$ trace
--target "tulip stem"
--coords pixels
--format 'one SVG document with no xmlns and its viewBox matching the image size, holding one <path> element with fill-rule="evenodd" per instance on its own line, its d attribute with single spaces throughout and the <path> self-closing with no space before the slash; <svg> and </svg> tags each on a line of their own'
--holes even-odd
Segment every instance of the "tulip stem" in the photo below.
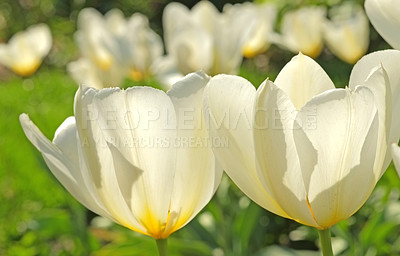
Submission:
<svg viewBox="0 0 400 256">
<path fill-rule="evenodd" d="M 167 243 L 167 239 L 156 239 L 156 242 L 158 250 L 159 256 L 168 256 Z"/>
<path fill-rule="evenodd" d="M 328 228 L 329 229 L 319 230 L 318 229 L 319 234 L 321 247 L 323 256 L 333 256 L 332 246 L 331 242 L 331 238 L 330 229 Z"/>
</svg>

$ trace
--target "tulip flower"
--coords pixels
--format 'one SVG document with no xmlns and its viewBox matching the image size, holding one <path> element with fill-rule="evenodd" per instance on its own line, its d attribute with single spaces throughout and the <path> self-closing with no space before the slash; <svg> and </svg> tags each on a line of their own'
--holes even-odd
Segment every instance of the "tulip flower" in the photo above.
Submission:
<svg viewBox="0 0 400 256">
<path fill-rule="evenodd" d="M 193 8 L 192 13 L 187 9 L 187 7 L 179 3 L 173 2 L 166 6 L 163 13 L 163 17 L 164 39 L 168 56 L 174 60 L 179 71 L 183 74 L 189 73 L 201 69 L 207 71 L 211 70 L 213 59 L 213 39 L 211 34 L 207 31 L 205 27 L 208 24 L 203 25 L 195 20 L 195 17 L 200 16 L 204 12 L 209 12 L 208 16 L 211 25 L 214 21 L 219 12 L 216 9 L 211 3 L 202 1 L 200 2 Z"/>
<path fill-rule="evenodd" d="M 125 76 L 126 72 L 123 69 L 116 65 L 112 65 L 107 72 L 102 71 L 102 70 L 95 66 L 95 64 L 86 58 L 81 58 L 67 64 L 67 70 L 71 77 L 79 84 L 81 84 L 95 88 L 100 89 L 107 87 L 117 86 L 118 84 L 117 82 L 121 83 L 121 79 Z"/>
<path fill-rule="evenodd" d="M 233 6 L 227 5 L 224 6 L 224 12 L 230 11 L 234 11 L 237 13 L 234 15 L 239 15 L 243 16 L 242 20 L 247 20 L 250 24 L 254 23 L 255 25 L 248 37 L 245 41 L 243 48 L 243 56 L 247 58 L 251 58 L 264 52 L 269 48 L 270 44 L 269 38 L 273 31 L 273 30 L 277 16 L 277 9 L 275 5 L 271 3 L 257 4 L 250 2 L 244 2 L 246 3 L 231 5 Z M 232 8 L 232 10 L 228 9 Z"/>
<path fill-rule="evenodd" d="M 369 43 L 369 22 L 364 12 L 360 6 L 355 6 L 351 4 L 342 4 L 341 6 L 334 8 L 330 11 L 332 17 L 330 21 L 327 20 L 324 24 L 323 31 L 324 38 L 330 51 L 342 60 L 348 63 L 353 64 L 363 56 L 367 52 Z"/>
<path fill-rule="evenodd" d="M 21 76 L 29 76 L 36 72 L 41 64 L 43 59 L 50 51 L 52 44 L 52 39 L 50 30 L 46 24 L 31 25 L 26 31 L 21 31 L 17 33 L 9 40 L 7 44 L 0 44 L 0 63 L 10 68 L 12 71 Z"/>
<path fill-rule="evenodd" d="M 369 54 L 360 59 L 356 64 L 353 69 L 350 76 L 349 87 L 354 89 L 357 85 L 361 84 L 371 76 L 371 71 L 374 67 L 382 65 L 385 69 L 388 77 L 392 96 L 391 120 L 392 120 L 390 131 L 388 134 L 388 142 L 398 142 L 400 135 L 400 120 L 398 117 L 398 111 L 400 108 L 400 75 L 397 66 L 400 61 L 400 51 L 391 49 L 389 50 L 378 51 Z M 388 145 L 387 152 L 384 163 L 384 170 L 389 166 L 391 160 L 389 144 Z"/>
<path fill-rule="evenodd" d="M 31 142 L 42 154 L 50 170 L 68 191 L 80 202 L 92 211 L 132 230 L 153 237 L 157 239 L 161 255 L 165 255 L 163 247 L 168 236 L 188 223 L 210 200 L 220 181 L 222 170 L 216 164 L 203 122 L 202 109 L 203 90 L 210 77 L 202 73 L 194 73 L 177 82 L 168 93 L 149 87 L 134 87 L 124 90 L 117 88 L 109 88 L 101 90 L 81 86 L 76 93 L 74 105 L 74 116 L 67 118 L 57 130 L 52 143 L 43 135 L 25 113 L 20 116 L 20 121 L 25 134 Z"/>
<path fill-rule="evenodd" d="M 295 53 L 301 52 L 313 58 L 317 58 L 323 49 L 322 26 L 325 19 L 326 12 L 326 8 L 319 6 L 309 6 L 307 7 L 303 7 L 297 10 L 287 12 L 283 17 L 280 32 L 281 33 L 272 35 L 271 40 L 279 46 Z"/>
<path fill-rule="evenodd" d="M 168 85 L 167 81 L 174 81 L 169 77 L 179 77 L 177 73 L 182 75 L 199 70 L 202 70 L 208 74 L 213 75 L 221 73 L 236 74 L 242 61 L 242 51 L 248 35 L 255 24 L 254 21 L 247 20 L 248 16 L 238 15 L 234 8 L 229 8 L 226 12 L 220 13 L 212 3 L 208 1 L 200 1 L 190 10 L 182 4 L 175 2 L 169 3 L 165 8 L 163 14 L 163 20 L 164 38 L 167 55 L 159 60 L 154 69 L 157 76 L 162 83 Z"/>
<path fill-rule="evenodd" d="M 69 70 L 72 76 L 79 84 L 86 83 L 88 79 L 80 74 L 80 66 L 84 65 L 86 69 L 90 68 L 100 83 L 92 86 L 99 88 L 114 86 L 121 83 L 126 76 L 138 82 L 151 75 L 151 66 L 155 60 L 163 54 L 163 47 L 161 39 L 155 32 L 150 29 L 148 20 L 144 15 L 137 13 L 133 14 L 129 19 L 125 19 L 123 14 L 119 9 L 114 9 L 110 11 L 103 16 L 97 10 L 90 8 L 86 8 L 79 13 L 78 20 L 78 29 L 75 35 L 76 41 L 81 51 L 82 57 L 85 61 L 80 60 L 71 64 Z"/>
<path fill-rule="evenodd" d="M 371 69 L 361 71 L 370 75 L 355 87 L 343 89 L 335 89 L 334 84 L 320 66 L 310 58 L 300 54 L 295 57 L 283 68 L 274 82 L 267 80 L 256 90 L 251 83 L 240 77 L 229 75 L 219 75 L 212 78 L 206 88 L 204 110 L 209 127 L 210 138 L 228 137 L 229 147 L 212 147 L 217 160 L 228 175 L 247 196 L 262 207 L 280 216 L 292 219 L 302 224 L 319 229 L 325 255 L 329 255 L 329 227 L 353 215 L 366 201 L 385 169 L 385 163 L 390 132 L 393 126 L 392 119 L 391 91 L 385 70 L 379 65 Z"/>
<path fill-rule="evenodd" d="M 400 177 L 400 147 L 394 143 L 392 145 L 392 152 L 393 162 L 397 171 Z"/>
<path fill-rule="evenodd" d="M 394 48 L 400 50 L 400 21 L 398 18 L 400 11 L 400 7 L 397 1 L 391 0 L 366 0 L 364 5 L 367 14 L 372 24 L 379 34 Z"/>
</svg>

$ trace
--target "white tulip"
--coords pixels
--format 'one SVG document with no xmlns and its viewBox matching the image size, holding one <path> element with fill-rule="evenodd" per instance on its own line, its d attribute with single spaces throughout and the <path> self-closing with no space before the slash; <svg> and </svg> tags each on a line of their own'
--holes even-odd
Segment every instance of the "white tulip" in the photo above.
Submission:
<svg viewBox="0 0 400 256">
<path fill-rule="evenodd" d="M 193 9 L 193 13 L 191 13 L 187 7 L 180 3 L 172 2 L 165 7 L 163 14 L 164 42 L 165 41 L 167 55 L 172 57 L 180 73 L 185 74 L 198 70 L 203 70 L 207 72 L 211 69 L 213 60 L 213 40 L 212 36 L 201 23 L 200 23 L 195 20 L 195 10 L 206 2 L 199 2 Z M 217 10 L 211 9 L 209 19 L 214 19 L 217 14 Z"/>
<path fill-rule="evenodd" d="M 323 49 L 322 27 L 326 14 L 326 8 L 321 6 L 306 6 L 308 7 L 303 7 L 297 10 L 287 12 L 283 17 L 280 34 L 274 34 L 274 36 L 270 39 L 279 46 L 287 49 L 294 53 L 301 52 L 316 59 Z"/>
<path fill-rule="evenodd" d="M 155 32 L 150 29 L 148 20 L 144 15 L 137 13 L 134 14 L 127 20 L 119 9 L 113 9 L 103 16 L 97 10 L 90 8 L 86 8 L 79 13 L 78 20 L 78 28 L 75 37 L 83 58 L 90 63 L 90 67 L 95 70 L 91 72 L 98 74 L 96 79 L 100 81 L 100 85 L 88 85 L 99 88 L 120 85 L 125 77 L 130 77 L 131 79 L 139 81 L 151 75 L 151 66 L 155 60 L 159 58 L 163 53 L 163 47 L 161 39 Z M 73 78 L 80 84 L 86 83 L 88 79 L 80 76 L 78 68 L 69 68 Z M 71 66 L 78 66 L 76 63 Z"/>
<path fill-rule="evenodd" d="M 185 74 L 199 70 L 202 70 L 208 74 L 213 75 L 221 73 L 236 74 L 242 61 L 242 52 L 247 36 L 254 25 L 254 21 L 249 21 L 245 15 L 239 15 L 230 7 L 226 12 L 220 13 L 212 3 L 208 1 L 200 1 L 190 10 L 182 4 L 175 2 L 169 4 L 164 8 L 163 19 L 164 37 L 167 56 L 158 61 L 163 63 L 158 65 L 157 76 L 161 82 L 168 85 L 165 80 L 171 81 L 170 76 L 177 77 L 176 73 Z M 175 65 L 169 68 L 168 65 Z"/>
<path fill-rule="evenodd" d="M 400 6 L 397 1 L 393 0 L 366 0 L 364 5 L 367 15 L 371 22 L 374 27 L 383 38 L 394 48 L 400 50 L 400 21 L 399 16 L 400 10 Z"/>
<path fill-rule="evenodd" d="M 348 63 L 353 64 L 363 56 L 367 52 L 369 43 L 369 23 L 366 15 L 360 6 L 354 6 L 350 4 L 342 4 L 341 6 L 334 8 L 330 12 L 332 17 L 330 22 L 328 20 L 324 23 L 323 30 L 323 35 L 328 47 L 334 55 Z"/>
<path fill-rule="evenodd" d="M 49 53 L 52 45 L 52 36 L 49 27 L 45 24 L 38 24 L 30 27 L 26 30 L 17 33 L 9 40 L 7 44 L 0 44 L 0 63 L 8 67 L 20 76 L 28 76 L 36 72 L 42 62 L 43 58 Z"/>
<path fill-rule="evenodd" d="M 42 154 L 50 170 L 68 191 L 80 202 L 90 210 L 130 229 L 160 239 L 167 238 L 170 234 L 187 224 L 211 199 L 220 181 L 222 170 L 216 166 L 210 143 L 207 140 L 207 131 L 203 123 L 202 108 L 203 90 L 210 77 L 202 73 L 193 73 L 176 83 L 168 93 L 148 87 L 134 87 L 124 90 L 117 88 L 107 88 L 100 91 L 89 87 L 80 87 L 75 97 L 74 116 L 67 118 L 57 130 L 52 143 L 43 135 L 25 113 L 20 116 L 21 125 L 27 137 Z"/>
<path fill-rule="evenodd" d="M 229 147 L 213 147 L 214 154 L 222 167 L 243 192 L 259 205 L 276 214 L 322 230 L 326 229 L 338 222 L 351 216 L 363 205 L 386 168 L 385 161 L 390 132 L 394 125 L 391 121 L 391 92 L 385 70 L 380 66 L 361 71 L 370 75 L 354 88 L 336 89 L 328 76 L 318 64 L 310 58 L 299 54 L 284 67 L 274 82 L 267 80 L 256 90 L 252 84 L 243 78 L 230 75 L 219 75 L 212 78 L 205 91 L 205 115 L 209 117 L 209 133 L 212 138 L 225 137 L 229 138 Z"/>
<path fill-rule="evenodd" d="M 81 58 L 77 60 L 67 64 L 67 70 L 74 81 L 82 85 L 89 86 L 94 88 L 101 89 L 105 87 L 118 87 L 122 82 L 121 80 L 124 76 L 124 72 L 119 67 L 114 65 L 110 66 L 108 72 L 104 72 L 104 71 L 95 66 L 95 64 L 86 58 Z"/>
<path fill-rule="evenodd" d="M 107 24 L 102 15 L 96 10 L 92 8 L 86 8 L 81 11 L 78 16 L 77 25 L 77 30 L 75 34 L 75 38 L 80 51 L 83 57 L 87 58 L 92 62 L 100 69 L 105 71 L 109 69 L 109 68 L 113 63 L 114 65 L 116 61 L 109 48 L 111 47 L 112 41 L 111 32 L 107 30 Z"/>
<path fill-rule="evenodd" d="M 241 19 L 247 24 L 255 24 L 253 28 L 251 29 L 249 34 L 245 33 L 246 38 L 244 38 L 243 53 L 243 57 L 251 58 L 265 51 L 269 48 L 270 44 L 270 37 L 273 31 L 273 30 L 277 16 L 277 9 L 275 5 L 271 3 L 257 4 L 250 2 L 246 2 L 241 4 L 236 4 L 232 6 L 226 5 L 224 7 L 224 12 L 233 11 L 236 17 L 243 16 Z"/>
<path fill-rule="evenodd" d="M 400 51 L 391 49 L 392 50 L 384 50 L 371 53 L 363 57 L 357 62 L 352 71 L 350 76 L 349 87 L 353 89 L 358 85 L 364 83 L 372 74 L 374 67 L 382 65 L 386 71 L 388 77 L 392 95 L 391 110 L 391 119 L 392 121 L 390 131 L 387 132 L 389 142 L 398 142 L 400 135 L 400 120 L 398 117 L 398 111 L 400 108 L 400 74 L 397 67 L 400 62 Z M 390 163 L 391 159 L 389 145 L 387 145 L 388 148 L 384 163 L 384 169 L 386 169 Z"/>
<path fill-rule="evenodd" d="M 155 61 L 163 55 L 164 51 L 163 43 L 160 36 L 152 30 L 150 28 L 149 22 L 147 17 L 138 13 L 134 13 L 128 21 L 128 25 L 126 33 L 130 43 L 131 54 L 125 56 L 126 62 L 129 68 L 130 75 L 128 76 L 137 81 L 142 80 L 142 79 L 151 75 L 151 67 Z"/>
</svg>

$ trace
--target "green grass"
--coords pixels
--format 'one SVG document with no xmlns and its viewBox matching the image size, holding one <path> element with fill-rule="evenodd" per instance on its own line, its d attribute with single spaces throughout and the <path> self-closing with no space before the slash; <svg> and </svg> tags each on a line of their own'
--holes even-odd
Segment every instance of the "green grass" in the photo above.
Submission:
<svg viewBox="0 0 400 256">
<path fill-rule="evenodd" d="M 1 122 L 0 131 L 0 196 L 2 204 L 0 208 L 0 255 L 36 255 L 44 253 L 51 255 L 57 255 L 59 251 L 67 251 L 68 244 L 77 244 L 78 239 L 81 235 L 75 221 L 72 221 L 72 216 L 81 214 L 82 209 L 60 185 L 48 170 L 40 154 L 28 141 L 22 131 L 18 118 L 21 113 L 28 113 L 47 137 L 52 138 L 55 130 L 58 126 L 67 116 L 72 115 L 72 101 L 76 86 L 62 71 L 56 70 L 48 71 L 43 68 L 32 78 L 23 79 L 16 77 L 11 77 L 5 82 L 1 82 L 0 87 L 1 100 L 0 105 L 0 118 Z M 71 251 L 82 250 L 74 247 Z"/>
</svg>

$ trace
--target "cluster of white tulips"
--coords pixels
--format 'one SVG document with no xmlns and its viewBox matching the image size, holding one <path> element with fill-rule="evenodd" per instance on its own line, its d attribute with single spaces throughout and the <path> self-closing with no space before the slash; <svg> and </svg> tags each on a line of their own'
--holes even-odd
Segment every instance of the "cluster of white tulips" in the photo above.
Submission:
<svg viewBox="0 0 400 256">
<path fill-rule="evenodd" d="M 129 77 L 134 80 L 141 80 L 145 77 L 150 75 L 150 67 L 154 60 L 162 56 L 163 52 L 162 40 L 155 32 L 150 29 L 148 19 L 143 14 L 136 13 L 126 20 L 121 10 L 114 9 L 105 14 L 104 16 L 94 9 L 90 8 L 82 10 L 79 14 L 77 23 L 78 29 L 75 34 L 75 38 L 80 50 L 82 56 L 79 60 L 72 62 L 68 65 L 68 70 L 76 82 L 80 84 L 86 84 L 99 89 L 106 87 L 119 86 L 125 77 Z"/>
<path fill-rule="evenodd" d="M 140 81 L 151 76 L 155 76 L 166 89 L 179 79 L 192 72 L 202 70 L 210 75 L 224 74 L 237 74 L 244 57 L 251 58 L 266 51 L 272 43 L 296 54 L 300 52 L 316 59 L 323 49 L 324 41 L 333 54 L 344 61 L 353 64 L 367 52 L 369 41 L 369 23 L 362 7 L 355 4 L 346 3 L 328 10 L 322 6 L 308 6 L 286 12 L 282 18 L 280 28 L 275 29 L 279 10 L 273 3 L 257 4 L 248 2 L 234 5 L 226 4 L 221 13 L 210 1 L 199 1 L 191 10 L 182 4 L 173 2 L 167 5 L 163 14 L 163 29 L 166 54 L 164 55 L 163 39 L 150 28 L 148 18 L 138 12 L 126 19 L 120 10 L 114 9 L 103 15 L 91 8 L 83 9 L 78 16 L 75 40 L 81 54 L 80 58 L 68 64 L 67 69 L 74 80 L 79 84 L 86 84 L 100 89 L 107 87 L 120 86 L 125 78 Z M 51 48 L 51 36 L 49 28 L 44 24 L 40 24 L 17 34 L 6 44 L 0 45 L 0 63 L 8 66 L 19 75 L 26 76 L 33 74 Z"/>
<path fill-rule="evenodd" d="M 319 56 L 323 48 L 324 42 L 332 53 L 342 60 L 348 63 L 353 64 L 361 58 L 367 51 L 369 44 L 369 24 L 368 19 L 362 7 L 350 2 L 345 2 L 341 5 L 330 9 L 329 14 L 327 19 L 327 9 L 323 6 L 308 6 L 295 10 L 287 12 L 283 17 L 279 35 L 274 32 L 271 36 L 271 41 L 295 53 L 301 52 L 311 57 L 315 58 Z"/>
<path fill-rule="evenodd" d="M 76 38 L 83 57 L 68 66 L 69 73 L 81 84 L 74 98 L 74 116 L 68 117 L 56 131 L 53 141 L 48 140 L 25 114 L 20 115 L 21 125 L 28 139 L 41 153 L 51 171 L 69 192 L 88 209 L 132 230 L 155 238 L 161 255 L 166 255 L 166 240 L 172 233 L 186 225 L 213 197 L 224 171 L 249 198 L 267 210 L 278 215 L 318 229 L 320 233 L 323 255 L 332 255 L 329 232 L 331 226 L 352 216 L 366 201 L 393 158 L 396 167 L 400 170 L 400 149 L 397 145 L 400 135 L 400 73 L 397 69 L 400 62 L 400 50 L 391 49 L 375 52 L 363 56 L 368 46 L 368 23 L 362 9 L 345 6 L 338 7 L 330 22 L 324 20 L 326 10 L 319 7 L 309 7 L 288 13 L 282 20 L 281 34 L 274 34 L 273 27 L 277 10 L 271 5 L 256 5 L 249 3 L 227 6 L 221 14 L 210 2 L 202 1 L 190 10 L 178 3 L 169 3 L 164 12 L 164 33 L 167 55 L 163 56 L 161 39 L 149 28 L 147 18 L 136 13 L 127 21 L 119 10 L 113 10 L 103 16 L 93 9 L 85 9 L 79 14 Z M 248 58 L 266 50 L 275 39 L 291 51 L 301 52 L 285 65 L 274 82 L 267 79 L 257 88 L 245 79 L 236 75 L 244 53 Z M 365 6 L 374 28 L 395 48 L 400 48 L 398 10 L 387 1 L 367 0 Z M 11 46 L 15 40 L 19 44 L 27 44 L 35 29 L 42 29 L 43 37 L 49 40 L 48 31 L 41 26 L 29 29 L 26 36 L 16 35 L 10 42 L 10 50 L 1 54 L 1 60 L 23 76 L 34 72 L 48 48 L 37 47 L 34 54 L 22 53 Z M 361 58 L 354 66 L 346 89 L 336 89 L 332 81 L 318 63 L 306 55 L 317 56 L 322 48 L 321 37 L 325 39 L 332 52 L 350 64 Z M 140 79 L 148 75 L 167 77 L 173 84 L 167 92 L 149 87 L 132 87 L 124 90 L 117 87 L 124 77 Z M 18 54 L 25 54 L 24 63 L 15 63 Z"/>
</svg>

